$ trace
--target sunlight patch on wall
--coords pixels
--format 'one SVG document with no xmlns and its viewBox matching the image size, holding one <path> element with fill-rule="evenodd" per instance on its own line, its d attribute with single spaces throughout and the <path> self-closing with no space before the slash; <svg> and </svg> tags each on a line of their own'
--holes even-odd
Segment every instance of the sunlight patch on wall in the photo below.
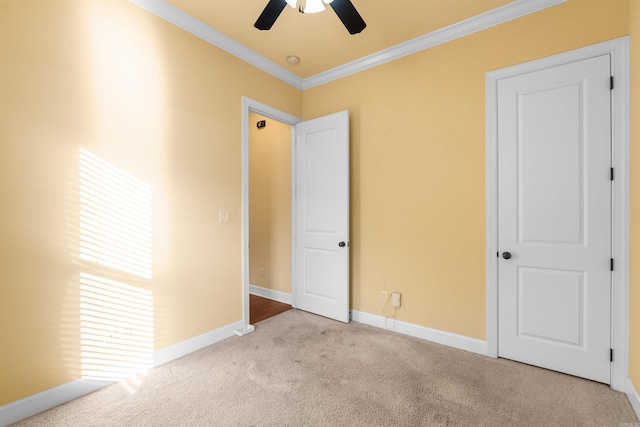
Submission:
<svg viewBox="0 0 640 427">
<path fill-rule="evenodd" d="M 80 258 L 148 279 L 152 278 L 152 204 L 151 187 L 143 182 L 80 147 Z"/>
<path fill-rule="evenodd" d="M 154 328 L 153 303 L 153 292 L 86 273 L 81 273 L 80 278 L 81 359 L 81 376 L 86 379 L 107 380 L 119 380 L 145 371 L 153 367 Z"/>
<path fill-rule="evenodd" d="M 132 284 L 148 284 L 153 275 L 152 231 L 152 193 L 151 186 L 85 149 L 80 148 L 79 159 L 79 257 L 85 262 L 80 277 L 80 361 L 82 378 L 113 381 L 127 378 L 150 369 L 153 365 L 154 335 L 154 303 L 152 291 Z"/>
</svg>

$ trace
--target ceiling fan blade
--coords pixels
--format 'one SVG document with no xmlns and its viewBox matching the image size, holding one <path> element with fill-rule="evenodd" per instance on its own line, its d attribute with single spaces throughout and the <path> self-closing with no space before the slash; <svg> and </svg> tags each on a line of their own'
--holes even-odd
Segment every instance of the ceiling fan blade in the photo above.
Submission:
<svg viewBox="0 0 640 427">
<path fill-rule="evenodd" d="M 287 4 L 285 0 L 269 0 L 269 1 L 265 8 L 255 23 L 254 27 L 260 30 L 269 30 L 277 19 Z"/>
<path fill-rule="evenodd" d="M 366 24 L 350 0 L 333 0 L 330 5 L 348 30 L 351 35 L 356 34 L 361 32 L 366 26 Z"/>
</svg>

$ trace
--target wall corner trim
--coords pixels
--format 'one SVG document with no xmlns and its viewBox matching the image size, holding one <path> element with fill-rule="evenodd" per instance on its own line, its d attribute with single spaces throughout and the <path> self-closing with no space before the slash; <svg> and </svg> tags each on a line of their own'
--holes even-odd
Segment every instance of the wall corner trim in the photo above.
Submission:
<svg viewBox="0 0 640 427">
<path fill-rule="evenodd" d="M 626 388 L 625 392 L 638 418 L 640 419 L 640 396 L 638 392 L 633 383 L 629 377 L 627 377 L 626 384 Z"/>
<path fill-rule="evenodd" d="M 487 345 L 485 341 L 430 328 L 423 326 L 402 321 L 394 320 L 388 321 L 385 317 L 355 310 L 351 310 L 352 321 L 414 337 L 459 349 L 483 355 L 487 355 Z M 387 324 L 393 325 L 387 328 Z"/>
<path fill-rule="evenodd" d="M 55 387 L 7 404 L 0 407 L 0 427 L 3 427 L 88 394 L 115 383 L 119 381 L 102 381 L 83 379 L 77 379 Z M 205 347 L 233 336 L 236 330 L 243 326 L 242 320 L 191 338 L 167 347 L 155 351 L 153 355 L 153 368 L 161 365 Z"/>
</svg>

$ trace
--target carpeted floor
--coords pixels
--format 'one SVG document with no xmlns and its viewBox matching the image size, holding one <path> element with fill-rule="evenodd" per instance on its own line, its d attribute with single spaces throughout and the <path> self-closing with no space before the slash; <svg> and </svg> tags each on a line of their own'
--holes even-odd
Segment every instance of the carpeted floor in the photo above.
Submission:
<svg viewBox="0 0 640 427">
<path fill-rule="evenodd" d="M 152 370 L 145 376 L 117 384 L 20 422 L 13 426 L 466 426 L 640 426 L 626 396 L 601 384 L 501 359 L 493 359 L 356 323 L 344 324 L 296 310 L 292 310 L 260 323 L 255 332 L 244 337 L 233 337 Z"/>
</svg>

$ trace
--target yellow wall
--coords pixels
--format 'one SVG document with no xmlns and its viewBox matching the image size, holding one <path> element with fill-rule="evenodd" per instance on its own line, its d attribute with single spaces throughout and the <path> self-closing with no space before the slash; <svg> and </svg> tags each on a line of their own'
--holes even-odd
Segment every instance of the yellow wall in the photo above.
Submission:
<svg viewBox="0 0 640 427">
<path fill-rule="evenodd" d="M 290 294 L 291 290 L 291 126 L 251 113 L 249 118 L 250 140 L 250 284 L 261 287 Z M 258 130 L 256 123 L 260 120 L 266 120 L 266 127 Z M 263 275 L 259 273 L 263 268 Z"/>
<path fill-rule="evenodd" d="M 125 0 L 0 0 L 0 361 L 0 406 L 80 377 L 79 273 L 89 273 L 150 291 L 153 299 L 153 348 L 162 348 L 241 319 L 241 96 L 247 96 L 297 116 L 301 115 L 301 92 Z M 79 148 L 85 148 L 152 187 L 153 275 L 149 280 L 79 259 Z M 231 223 L 218 224 L 218 210 L 230 210 Z"/>
<path fill-rule="evenodd" d="M 351 111 L 352 171 L 352 305 L 354 309 L 381 315 L 380 290 L 403 292 L 403 306 L 396 315 L 400 320 L 480 339 L 485 338 L 485 79 L 487 72 L 628 34 L 628 0 L 570 0 L 565 3 L 489 29 L 306 91 L 303 95 L 304 120 L 345 109 Z"/>
<path fill-rule="evenodd" d="M 630 349 L 629 354 L 629 371 L 630 377 L 637 391 L 640 392 L 640 261 L 640 211 L 640 0 L 630 0 L 629 9 L 629 32 L 631 36 L 631 92 L 630 96 L 631 104 L 631 138 L 630 145 L 631 157 L 630 161 L 631 177 L 630 192 L 631 196 L 630 205 L 631 214 L 630 251 L 630 292 L 629 311 L 630 315 L 629 332 Z"/>
<path fill-rule="evenodd" d="M 154 348 L 161 348 L 240 319 L 241 96 L 246 96 L 307 119 L 349 108 L 351 113 L 352 159 L 352 307 L 359 310 L 381 315 L 380 290 L 403 292 L 403 307 L 397 314 L 401 320 L 481 339 L 485 337 L 485 72 L 629 34 L 640 37 L 638 0 L 575 0 L 301 93 L 125 0 L 0 0 L 0 311 L 0 406 L 79 377 L 79 275 L 83 272 L 110 277 L 153 293 Z M 78 257 L 79 233 L 78 149 L 85 148 L 150 185 L 153 193 L 153 278 L 143 279 L 97 266 Z M 639 90 L 632 76 L 632 210 L 631 261 L 640 251 L 638 153 L 640 141 Z M 640 314 L 640 267 L 631 262 L 630 372 L 637 389 L 640 382 Z M 640 61 L 638 43 L 632 42 L 634 77 Z M 230 210 L 231 223 L 218 224 L 218 210 Z"/>
</svg>

